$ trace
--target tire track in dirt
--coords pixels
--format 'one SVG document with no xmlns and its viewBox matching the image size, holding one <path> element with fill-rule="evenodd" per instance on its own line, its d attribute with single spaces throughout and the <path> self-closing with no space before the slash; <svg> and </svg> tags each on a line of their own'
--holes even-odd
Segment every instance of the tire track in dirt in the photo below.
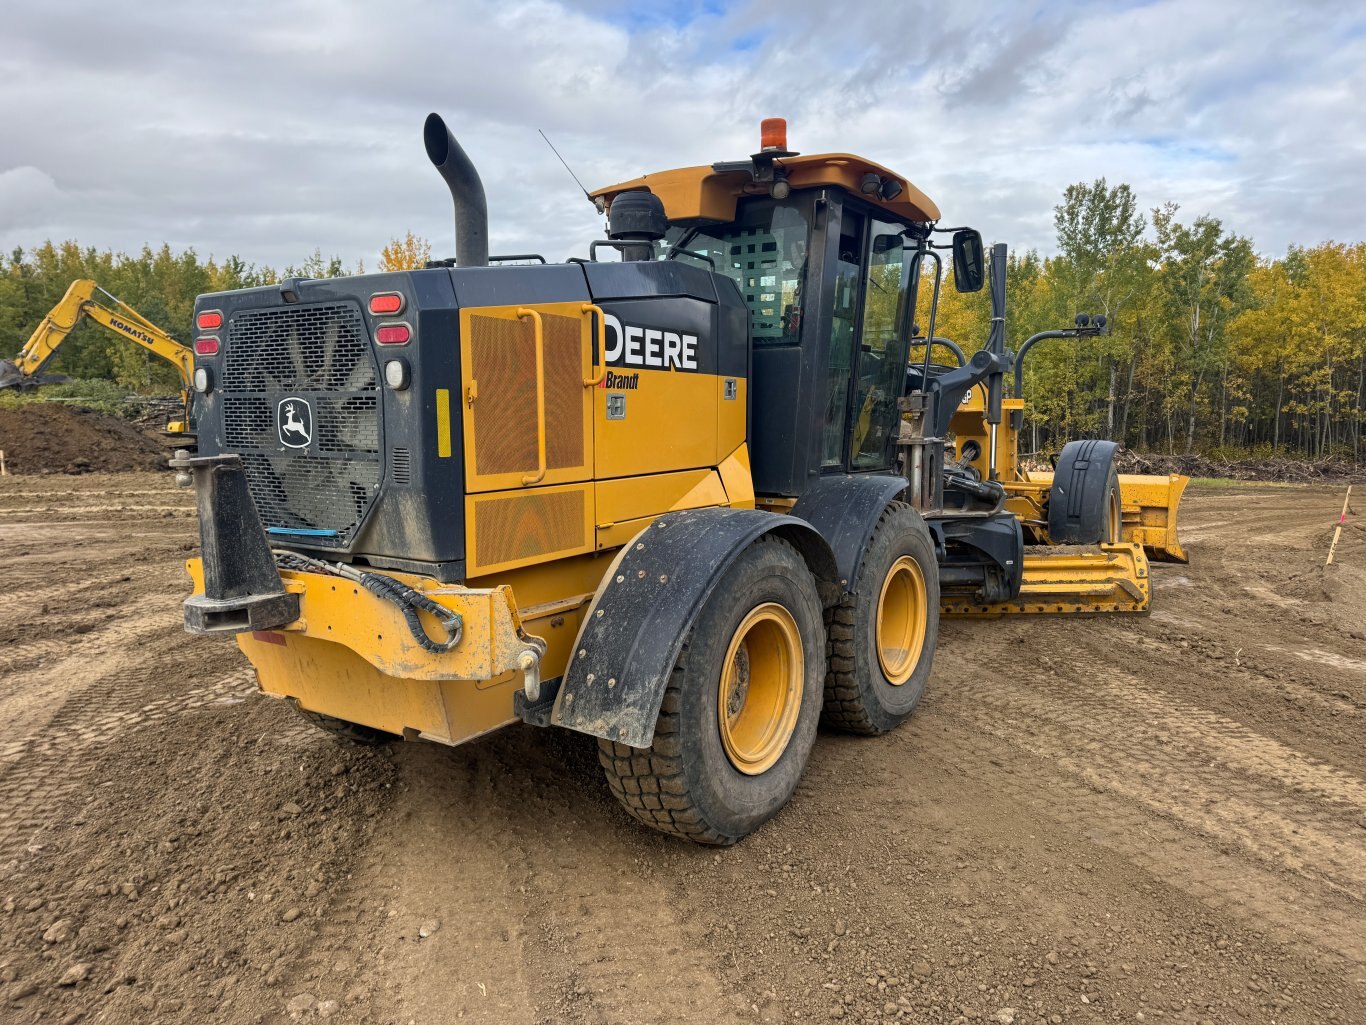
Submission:
<svg viewBox="0 0 1366 1025">
<path fill-rule="evenodd" d="M 133 515 L 141 518 L 149 514 L 159 515 L 170 513 L 180 516 L 193 516 L 196 511 L 195 506 L 178 504 L 148 505 L 111 504 L 87 505 L 54 504 L 42 506 L 11 508 L 3 510 L 7 516 L 28 516 L 41 517 L 59 513 L 64 516 L 117 513 Z"/>
<path fill-rule="evenodd" d="M 389 750 L 399 769 L 396 797 L 386 814 L 381 834 L 394 840 L 362 851 L 344 887 L 336 892 L 304 971 L 320 997 L 336 998 L 385 1020 L 443 1021 L 467 1016 L 476 1021 L 530 1022 L 534 1017 L 530 980 L 524 975 L 523 931 L 518 925 L 520 902 L 506 845 L 500 839 L 503 810 L 494 795 L 489 753 L 499 741 L 456 750 L 427 745 L 399 745 Z M 359 980 L 353 973 L 357 961 L 373 967 Z"/>
<path fill-rule="evenodd" d="M 168 487 L 163 489 L 130 489 L 116 488 L 86 491 L 82 494 L 114 499 L 135 498 L 154 496 L 164 498 L 177 492 L 175 488 Z M 18 500 L 49 500 L 59 496 L 50 491 L 35 490 L 29 491 L 20 491 L 0 490 L 0 512 L 5 511 L 8 502 Z"/>
<path fill-rule="evenodd" d="M 1238 724 L 1146 690 L 1142 681 L 1114 669 L 1113 659 L 1083 650 L 1070 653 L 1065 663 L 1078 679 L 1071 683 L 1043 673 L 1024 683 L 1003 679 L 983 663 L 955 672 L 972 712 L 948 714 L 958 736 L 949 746 L 960 769 L 981 776 L 972 754 L 999 761 L 1002 744 L 1049 767 L 1037 792 L 1026 788 L 1018 794 L 1072 829 L 1103 822 L 1106 841 L 1201 899 L 1259 920 L 1324 952 L 1336 952 L 1366 964 L 1366 940 L 1359 929 L 1366 865 L 1359 839 L 1366 789 L 1358 778 L 1305 757 Z M 1019 773 L 1002 777 L 1006 787 L 1020 779 Z M 1159 856 L 1146 846 L 1158 840 Z"/>
<path fill-rule="evenodd" d="M 190 710 L 212 704 L 240 701 L 254 691 L 254 678 L 248 669 L 233 667 L 217 680 L 129 708 L 130 694 L 153 687 L 165 687 L 164 669 L 156 664 L 126 665 L 116 681 L 107 678 L 92 679 L 85 690 L 60 703 L 40 733 L 28 726 L 25 737 L 0 746 L 0 792 L 7 796 L 0 809 L 0 860 L 41 841 L 41 832 L 59 819 L 58 810 L 72 806 L 77 795 L 88 787 L 88 782 L 98 763 L 97 748 L 111 743 L 126 741 L 129 734 Z M 118 687 L 100 685 L 117 682 Z"/>
<path fill-rule="evenodd" d="M 507 768 L 521 765 L 533 791 L 547 796 L 535 815 L 518 814 L 513 824 L 522 859 L 521 889 L 526 895 L 527 947 L 530 964 L 554 967 L 534 976 L 542 1012 L 549 1004 L 557 1012 L 548 1019 L 584 1025 L 613 1025 L 628 1021 L 729 1023 L 738 1021 L 707 952 L 704 931 L 677 914 L 669 887 L 652 873 L 640 873 L 622 855 L 636 848 L 646 860 L 660 841 L 652 836 L 647 841 L 603 790 L 593 740 L 547 735 L 527 739 L 540 758 L 517 757 Z M 555 763 L 544 761 L 544 753 L 551 753 Z"/>
<path fill-rule="evenodd" d="M 676 916 L 668 887 L 642 877 L 622 852 L 638 847 L 642 839 L 596 783 L 596 765 L 570 739 L 524 729 L 456 749 L 404 745 L 393 752 L 403 781 L 401 795 L 387 819 L 384 833 L 403 839 L 390 849 L 366 852 L 337 902 L 336 925 L 325 927 L 307 973 L 323 989 L 341 984 L 332 962 L 355 947 L 356 923 L 371 923 L 363 959 L 377 965 L 375 991 L 362 998 L 380 1015 L 440 1021 L 466 1015 L 477 1021 L 606 1025 L 638 1021 L 731 1023 L 735 1020 L 699 930 Z M 422 922 L 441 922 L 441 928 L 422 939 Z"/>
</svg>

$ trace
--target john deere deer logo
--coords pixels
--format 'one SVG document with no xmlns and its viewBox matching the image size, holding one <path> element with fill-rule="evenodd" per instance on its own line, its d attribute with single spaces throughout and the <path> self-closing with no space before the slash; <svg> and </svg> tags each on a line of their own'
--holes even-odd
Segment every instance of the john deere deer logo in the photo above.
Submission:
<svg viewBox="0 0 1366 1025">
<path fill-rule="evenodd" d="M 312 410 L 308 401 L 300 398 L 290 397 L 280 401 L 277 407 L 277 432 L 280 442 L 287 447 L 299 449 L 305 448 L 312 442 L 313 426 Z"/>
</svg>

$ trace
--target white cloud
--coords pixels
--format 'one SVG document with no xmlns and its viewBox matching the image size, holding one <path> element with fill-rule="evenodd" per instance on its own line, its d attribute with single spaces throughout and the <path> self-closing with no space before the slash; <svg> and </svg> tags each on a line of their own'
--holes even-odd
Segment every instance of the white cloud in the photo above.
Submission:
<svg viewBox="0 0 1366 1025">
<path fill-rule="evenodd" d="M 0 233 L 20 232 L 40 225 L 61 206 L 60 192 L 52 177 L 33 166 L 20 166 L 0 172 Z"/>
<path fill-rule="evenodd" d="M 155 0 L 117 10 L 82 0 L 7 8 L 5 53 L 0 56 L 0 246 L 30 245 L 50 236 L 124 250 L 162 241 L 280 266 L 320 249 L 370 263 L 387 238 L 411 229 L 432 239 L 438 252 L 452 251 L 449 200 L 422 152 L 419 128 L 429 109 L 443 112 L 480 168 L 489 194 L 493 251 L 581 252 L 601 223 L 535 132 L 543 127 L 590 188 L 651 170 L 739 157 L 753 150 L 760 117 L 786 114 L 797 149 L 857 151 L 906 173 L 936 199 L 949 223 L 972 223 L 1018 247 L 1052 248 L 1052 208 L 1066 183 L 1100 176 L 1131 183 L 1146 206 L 1177 200 L 1189 215 L 1211 212 L 1270 252 L 1331 237 L 1360 238 L 1366 207 L 1359 183 L 1366 174 L 1366 24 L 1349 4 L 1317 3 L 1310 9 L 1258 0 L 1241 4 L 1176 2 L 1063 6 L 1053 3 L 832 5 L 805 0 L 741 4 L 724 13 L 602 0 L 574 5 L 528 0 L 365 4 L 358 0 L 184 5 Z"/>
</svg>

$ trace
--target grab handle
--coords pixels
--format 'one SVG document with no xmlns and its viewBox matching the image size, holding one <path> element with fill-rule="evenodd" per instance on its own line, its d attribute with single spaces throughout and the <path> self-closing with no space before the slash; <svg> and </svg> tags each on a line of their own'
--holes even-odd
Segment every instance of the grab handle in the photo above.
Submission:
<svg viewBox="0 0 1366 1025">
<path fill-rule="evenodd" d="M 535 310 L 519 308 L 516 315 L 521 319 L 530 319 L 533 325 L 536 366 L 537 453 L 538 459 L 538 471 L 534 474 L 525 474 L 521 480 L 524 486 L 538 483 L 544 479 L 547 471 L 545 395 L 544 340 L 543 325 L 541 315 Z"/>
<path fill-rule="evenodd" d="M 607 371 L 605 314 L 599 306 L 591 303 L 584 303 L 581 307 L 582 313 L 586 315 L 597 315 L 597 342 L 598 368 L 596 374 L 583 382 L 585 387 L 596 387 L 604 381 Z"/>
</svg>

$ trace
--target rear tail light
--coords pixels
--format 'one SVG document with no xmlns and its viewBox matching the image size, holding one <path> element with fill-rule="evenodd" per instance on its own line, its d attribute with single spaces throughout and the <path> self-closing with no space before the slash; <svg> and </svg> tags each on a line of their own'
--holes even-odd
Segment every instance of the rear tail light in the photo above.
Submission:
<svg viewBox="0 0 1366 1025">
<path fill-rule="evenodd" d="M 212 356 L 217 354 L 220 348 L 219 341 L 216 337 L 201 337 L 194 340 L 194 351 L 196 355 L 203 356 Z"/>
<path fill-rule="evenodd" d="M 406 323 L 385 324 L 377 328 L 375 334 L 375 341 L 381 345 L 398 345 L 405 344 L 410 340 L 411 330 Z"/>
<path fill-rule="evenodd" d="M 196 318 L 196 323 L 199 330 L 215 330 L 221 327 L 223 322 L 223 314 L 219 311 L 203 311 L 198 314 Z"/>
<path fill-rule="evenodd" d="M 369 312 L 373 315 L 391 315 L 399 313 L 403 310 L 405 303 L 404 297 L 398 293 L 378 293 L 371 296 L 369 300 Z"/>
</svg>

